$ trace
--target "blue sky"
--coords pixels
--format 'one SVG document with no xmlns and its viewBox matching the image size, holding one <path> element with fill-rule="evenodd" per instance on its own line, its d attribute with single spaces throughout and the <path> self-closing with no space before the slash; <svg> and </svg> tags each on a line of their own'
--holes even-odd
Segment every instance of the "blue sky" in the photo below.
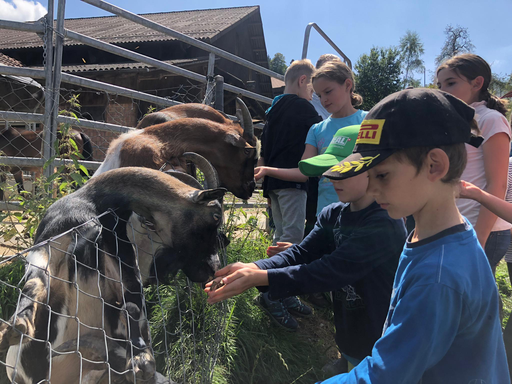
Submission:
<svg viewBox="0 0 512 384">
<path fill-rule="evenodd" d="M 398 44 L 401 37 L 409 30 L 417 32 L 424 44 L 425 52 L 422 58 L 427 68 L 427 82 L 435 70 L 434 58 L 438 55 L 445 40 L 444 29 L 449 24 L 454 26 L 459 25 L 468 29 L 475 51 L 491 64 L 493 72 L 503 75 L 512 73 L 512 40 L 509 26 L 512 22 L 512 0 L 506 0 L 414 0 L 362 1 L 318 0 L 312 1 L 292 0 L 272 0 L 247 1 L 219 0 L 215 1 L 195 0 L 180 1 L 146 0 L 110 0 L 109 2 L 135 13 L 148 13 L 252 5 L 259 5 L 264 28 L 267 51 L 272 56 L 277 52 L 283 53 L 288 61 L 300 58 L 306 25 L 310 22 L 316 22 L 349 57 L 354 64 L 362 54 L 368 53 L 373 46 L 386 47 Z M 108 15 L 108 13 L 78 0 L 67 0 L 66 17 L 70 18 Z M 308 57 L 314 62 L 323 53 L 334 53 L 330 46 L 313 30 L 309 46 Z M 0 18 L 5 18 L 6 4 L 18 3 L 19 9 L 28 0 L 0 0 Z M 422 79 L 422 74 L 417 74 L 417 78 Z M 42 5 L 46 7 L 46 1 L 41 1 Z"/>
</svg>

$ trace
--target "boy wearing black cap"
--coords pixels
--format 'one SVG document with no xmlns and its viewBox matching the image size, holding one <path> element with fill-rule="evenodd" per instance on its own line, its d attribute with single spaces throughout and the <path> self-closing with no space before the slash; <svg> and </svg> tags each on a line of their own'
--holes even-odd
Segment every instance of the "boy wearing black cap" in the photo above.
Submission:
<svg viewBox="0 0 512 384">
<path fill-rule="evenodd" d="M 249 288 L 268 286 L 268 293 L 272 300 L 293 295 L 318 292 L 332 291 L 334 318 L 336 330 L 336 343 L 346 359 L 354 365 L 370 354 L 375 341 L 380 337 L 387 312 L 399 256 L 406 238 L 405 229 L 402 220 L 390 218 L 385 210 L 378 206 L 373 197 L 367 194 L 368 176 L 364 174 L 347 180 L 333 182 L 339 201 L 350 203 L 334 203 L 324 208 L 318 216 L 315 227 L 303 241 L 270 258 L 250 263 L 236 263 L 219 270 L 216 275 L 222 278 L 224 286 L 216 290 L 210 290 L 211 282 L 206 288 L 210 303 L 221 301 L 240 293 Z M 333 149 L 305 165 L 309 173 L 314 173 L 321 168 L 320 174 L 341 159 L 332 153 L 340 153 Z M 337 146 L 351 137 L 356 126 L 341 128 L 331 146 Z M 352 149 L 357 135 L 357 130 L 352 142 Z"/>
<path fill-rule="evenodd" d="M 498 294 L 491 269 L 472 227 L 460 214 L 455 204 L 455 190 L 466 161 L 465 143 L 478 146 L 483 139 L 472 135 L 474 110 L 458 99 L 444 92 L 425 89 L 416 89 L 395 93 L 382 100 L 370 111 L 363 123 L 353 154 L 326 172 L 325 176 L 335 179 L 348 179 L 368 171 L 369 177 L 368 191 L 393 219 L 413 214 L 416 224 L 415 230 L 411 233 L 403 250 L 395 278 L 392 296 L 382 338 L 377 341 L 370 356 L 366 358 L 349 373 L 336 376 L 323 382 L 324 384 L 355 383 L 456 383 L 505 384 L 510 382 L 498 310 Z"/>
</svg>

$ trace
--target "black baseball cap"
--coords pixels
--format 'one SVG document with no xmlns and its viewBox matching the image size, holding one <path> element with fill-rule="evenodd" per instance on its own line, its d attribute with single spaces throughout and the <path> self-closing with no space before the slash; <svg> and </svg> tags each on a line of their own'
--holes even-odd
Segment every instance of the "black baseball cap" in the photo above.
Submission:
<svg viewBox="0 0 512 384">
<path fill-rule="evenodd" d="M 471 124 L 474 118 L 475 110 L 459 99 L 443 91 L 424 88 L 419 88 L 400 91 L 389 95 L 374 106 L 369 112 L 362 123 L 353 153 L 345 159 L 325 172 L 323 176 L 332 179 L 343 179 L 352 177 L 364 172 L 378 164 L 399 150 L 412 147 L 436 147 L 461 143 L 467 143 L 478 148 L 484 139 L 471 133 Z"/>
</svg>

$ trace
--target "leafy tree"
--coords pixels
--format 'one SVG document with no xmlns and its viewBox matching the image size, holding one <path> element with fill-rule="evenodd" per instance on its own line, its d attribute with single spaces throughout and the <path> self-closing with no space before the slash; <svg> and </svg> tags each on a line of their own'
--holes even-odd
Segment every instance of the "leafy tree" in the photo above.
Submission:
<svg viewBox="0 0 512 384">
<path fill-rule="evenodd" d="M 413 78 L 413 73 L 416 71 L 423 71 L 424 63 L 420 56 L 424 54 L 424 47 L 417 33 L 407 30 L 406 35 L 401 38 L 399 47 L 400 51 L 400 59 L 402 63 L 402 68 L 404 72 L 403 87 L 404 89 L 408 86 L 418 87 L 421 83 Z"/>
<path fill-rule="evenodd" d="M 435 61 L 437 66 L 438 66 L 445 60 L 456 55 L 473 51 L 475 47 L 471 42 L 469 35 L 468 29 L 459 26 L 453 27 L 450 25 L 448 25 L 445 30 L 446 39 L 441 51 L 440 55 L 436 57 Z"/>
<path fill-rule="evenodd" d="M 400 80 L 401 68 L 400 52 L 396 47 L 384 48 L 373 47 L 369 55 L 363 54 L 355 65 L 356 90 L 363 98 L 363 105 L 360 107 L 365 110 L 371 109 L 375 104 L 388 95 L 401 90 L 401 78 Z"/>
<path fill-rule="evenodd" d="M 489 89 L 491 92 L 499 97 L 508 92 L 512 89 L 512 73 L 509 75 L 500 75 L 493 73 L 492 75 L 492 79 L 489 85 Z"/>
<path fill-rule="evenodd" d="M 269 55 L 268 57 L 269 61 L 269 68 L 273 71 L 284 75 L 288 66 L 286 64 L 285 56 L 281 53 L 276 53 L 272 59 L 271 60 Z"/>
</svg>

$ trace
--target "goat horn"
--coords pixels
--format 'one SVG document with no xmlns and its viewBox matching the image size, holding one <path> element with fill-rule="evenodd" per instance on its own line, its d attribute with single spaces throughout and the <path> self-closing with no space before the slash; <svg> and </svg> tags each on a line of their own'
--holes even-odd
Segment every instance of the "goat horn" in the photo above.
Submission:
<svg viewBox="0 0 512 384">
<path fill-rule="evenodd" d="M 178 171 L 173 170 L 170 170 L 163 172 L 170 175 L 190 186 L 197 189 L 203 189 L 203 188 L 199 182 L 192 176 L 186 173 Z"/>
<path fill-rule="evenodd" d="M 192 162 L 203 172 L 205 179 L 206 184 L 205 189 L 212 189 L 220 187 L 220 183 L 217 172 L 210 162 L 202 156 L 196 153 L 192 152 L 185 152 L 182 156 L 183 158 Z"/>
<path fill-rule="evenodd" d="M 251 115 L 246 105 L 242 100 L 241 98 L 237 97 L 236 100 L 236 105 L 237 113 L 239 109 L 240 110 L 242 115 L 241 122 L 244 132 L 249 138 L 253 138 L 254 136 L 254 129 Z"/>
</svg>

